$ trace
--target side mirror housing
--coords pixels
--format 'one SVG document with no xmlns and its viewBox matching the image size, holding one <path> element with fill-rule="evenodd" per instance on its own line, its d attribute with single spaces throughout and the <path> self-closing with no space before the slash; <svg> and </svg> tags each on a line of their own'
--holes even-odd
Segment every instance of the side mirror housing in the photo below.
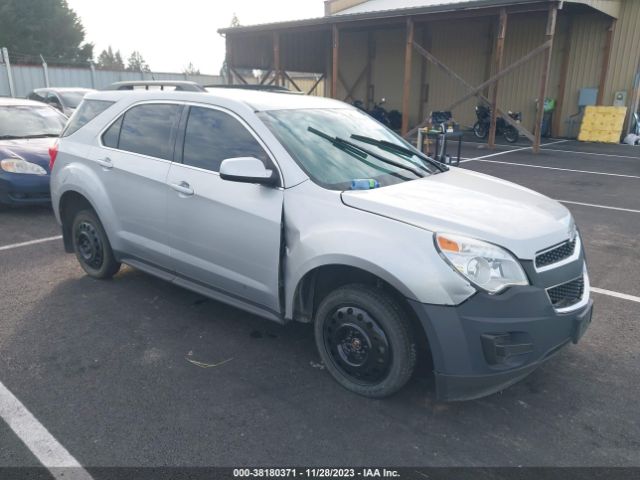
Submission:
<svg viewBox="0 0 640 480">
<path fill-rule="evenodd" d="M 261 160 L 253 157 L 238 157 L 222 160 L 219 171 L 220 177 L 224 180 L 246 183 L 251 183 L 274 186 L 278 184 L 278 176 L 274 171 L 266 168 Z"/>
</svg>

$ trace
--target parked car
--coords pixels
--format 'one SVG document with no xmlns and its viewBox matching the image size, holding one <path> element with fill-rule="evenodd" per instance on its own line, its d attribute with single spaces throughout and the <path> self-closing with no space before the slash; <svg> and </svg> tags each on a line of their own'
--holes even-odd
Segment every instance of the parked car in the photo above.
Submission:
<svg viewBox="0 0 640 480">
<path fill-rule="evenodd" d="M 130 91 L 135 90 L 178 91 L 187 91 L 202 92 L 206 91 L 204 87 L 196 82 L 190 81 L 155 80 L 141 80 L 137 81 L 124 81 L 116 82 L 108 86 L 103 90 L 126 90 Z"/>
<path fill-rule="evenodd" d="M 38 88 L 28 94 L 26 98 L 33 100 L 46 103 L 61 111 L 65 116 L 70 117 L 78 106 L 86 94 L 95 91 L 94 89 L 80 88 Z"/>
<path fill-rule="evenodd" d="M 58 137 L 68 119 L 53 107 L 37 102 L 24 99 L 0 98 L 0 204 L 50 204 L 49 148 L 53 142 L 52 137 Z"/>
<path fill-rule="evenodd" d="M 279 323 L 294 321 L 313 322 L 318 352 L 330 374 L 348 390 L 370 397 L 382 397 L 398 391 L 412 377 L 418 347 L 428 347 L 432 358 L 438 397 L 447 400 L 471 399 L 495 392 L 522 379 L 565 345 L 579 340 L 591 320 L 592 304 L 582 242 L 570 212 L 560 203 L 520 186 L 471 171 L 445 166 L 423 155 L 391 131 L 351 105 L 323 98 L 220 88 L 213 93 L 171 92 L 104 92 L 89 95 L 63 133 L 52 155 L 52 196 L 55 214 L 61 225 L 66 251 L 74 253 L 87 275 L 101 279 L 114 277 L 123 262 L 173 283 Z"/>
</svg>

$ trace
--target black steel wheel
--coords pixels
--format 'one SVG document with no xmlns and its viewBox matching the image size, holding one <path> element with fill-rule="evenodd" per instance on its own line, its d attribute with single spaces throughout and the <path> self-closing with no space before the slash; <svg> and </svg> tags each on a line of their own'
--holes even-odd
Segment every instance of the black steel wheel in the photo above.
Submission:
<svg viewBox="0 0 640 480">
<path fill-rule="evenodd" d="M 487 137 L 488 133 L 488 129 L 486 124 L 482 122 L 476 122 L 473 127 L 473 130 L 476 137 L 480 139 L 484 139 Z"/>
<path fill-rule="evenodd" d="M 343 306 L 335 309 L 329 321 L 325 322 L 323 335 L 325 346 L 337 368 L 344 374 L 352 377 L 363 384 L 375 384 L 384 378 L 387 374 L 392 361 L 392 353 L 387 336 L 377 321 L 365 310 L 356 306 Z"/>
<path fill-rule="evenodd" d="M 72 238 L 74 250 L 79 263 L 86 273 L 95 278 L 103 279 L 110 278 L 117 273 L 120 268 L 120 263 L 115 260 L 113 254 L 109 241 L 102 225 L 94 212 L 87 210 L 78 212 L 75 216 L 72 227 Z"/>
<path fill-rule="evenodd" d="M 415 363 L 415 346 L 410 326 L 403 310 L 387 293 L 378 288 L 362 285 L 348 285 L 332 292 L 321 302 L 315 317 L 316 342 L 320 355 L 328 370 L 338 382 L 348 389 L 362 395 L 370 397 L 382 397 L 390 395 L 404 386 L 411 376 Z"/>
</svg>

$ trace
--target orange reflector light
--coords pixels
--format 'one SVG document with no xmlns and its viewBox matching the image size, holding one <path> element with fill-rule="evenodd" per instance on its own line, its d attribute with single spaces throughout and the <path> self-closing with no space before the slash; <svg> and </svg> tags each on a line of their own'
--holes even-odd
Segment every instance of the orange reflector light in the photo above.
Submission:
<svg viewBox="0 0 640 480">
<path fill-rule="evenodd" d="M 445 251 L 456 252 L 460 252 L 460 247 L 457 242 L 454 241 L 438 235 L 437 240 L 438 244 L 441 250 Z"/>
</svg>

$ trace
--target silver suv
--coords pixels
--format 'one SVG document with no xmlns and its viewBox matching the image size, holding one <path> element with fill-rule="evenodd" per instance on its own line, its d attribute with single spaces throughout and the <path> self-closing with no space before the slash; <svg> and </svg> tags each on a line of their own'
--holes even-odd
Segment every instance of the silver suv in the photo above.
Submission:
<svg viewBox="0 0 640 480">
<path fill-rule="evenodd" d="M 446 400 L 472 399 L 500 390 L 526 376 L 565 344 L 578 341 L 591 320 L 592 305 L 582 243 L 570 213 L 561 204 L 526 188 L 478 173 L 442 165 L 418 152 L 401 138 L 354 107 L 329 99 L 217 88 L 212 92 L 101 92 L 88 95 L 51 152 L 52 169 L 51 188 L 55 214 L 62 227 L 66 251 L 75 253 L 83 269 L 94 278 L 112 278 L 124 263 L 204 295 L 282 324 L 293 320 L 313 323 L 318 351 L 328 371 L 347 389 L 369 397 L 388 396 L 402 387 L 412 377 L 418 348 L 431 354 L 438 398 Z"/>
</svg>

